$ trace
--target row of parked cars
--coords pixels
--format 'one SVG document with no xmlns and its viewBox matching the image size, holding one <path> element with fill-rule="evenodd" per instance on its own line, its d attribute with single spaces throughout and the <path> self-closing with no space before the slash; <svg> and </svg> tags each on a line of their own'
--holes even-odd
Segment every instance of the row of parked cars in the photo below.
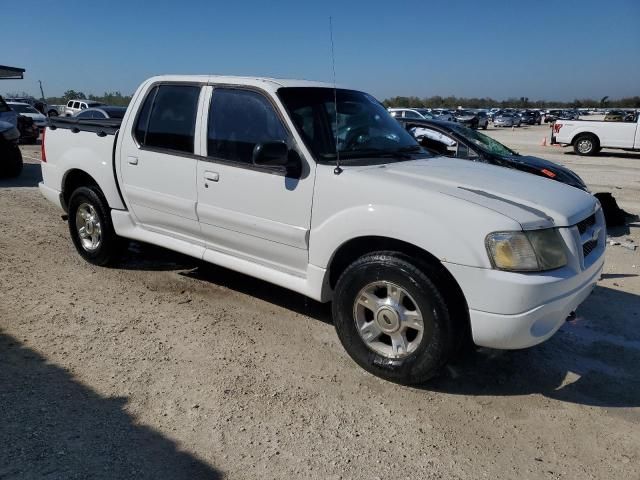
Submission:
<svg viewBox="0 0 640 480">
<path fill-rule="evenodd" d="M 413 108 L 391 108 L 388 109 L 392 116 L 398 119 L 418 119 L 448 121 L 456 122 L 475 129 L 486 129 L 491 121 L 495 127 L 519 127 L 522 125 L 541 125 L 546 112 L 538 110 L 526 109 L 520 110 L 508 108 L 506 109 L 493 109 L 489 110 L 479 109 L 474 110 L 466 109 L 449 110 L 441 109 Z"/>
</svg>

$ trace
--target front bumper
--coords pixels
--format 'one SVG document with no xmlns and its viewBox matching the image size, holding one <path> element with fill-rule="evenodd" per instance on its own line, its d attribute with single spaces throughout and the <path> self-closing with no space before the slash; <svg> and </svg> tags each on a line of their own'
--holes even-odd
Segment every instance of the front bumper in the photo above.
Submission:
<svg viewBox="0 0 640 480">
<path fill-rule="evenodd" d="M 533 346 L 550 338 L 562 325 L 565 321 L 592 292 L 600 276 L 602 269 L 602 263 L 592 276 L 577 289 L 561 297 L 538 306 L 526 312 L 514 315 L 490 313 L 477 310 L 470 310 L 473 342 L 480 346 L 501 349 L 519 349 Z"/>
<path fill-rule="evenodd" d="M 567 242 L 574 238 L 577 248 L 572 248 L 569 264 L 561 269 L 537 273 L 520 273 L 470 267 L 448 263 L 444 264 L 458 282 L 466 298 L 469 310 L 473 342 L 480 346 L 501 349 L 516 349 L 529 347 L 545 341 L 557 331 L 567 318 L 589 295 L 600 277 L 603 268 L 606 233 L 602 213 L 598 212 L 598 224 L 590 231 L 581 236 L 576 227 L 564 229 L 563 236 Z M 583 259 L 580 242 L 594 230 L 598 238 L 597 247 Z"/>
</svg>

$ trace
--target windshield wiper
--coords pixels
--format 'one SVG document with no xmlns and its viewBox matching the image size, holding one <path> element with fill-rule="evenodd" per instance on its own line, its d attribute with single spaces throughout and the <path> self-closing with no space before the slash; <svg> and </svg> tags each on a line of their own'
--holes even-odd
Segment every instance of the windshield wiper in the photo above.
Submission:
<svg viewBox="0 0 640 480">
<path fill-rule="evenodd" d="M 411 146 L 407 146 L 396 149 L 368 149 L 356 150 L 341 152 L 340 153 L 341 158 L 349 159 L 350 158 L 367 158 L 365 157 L 383 158 L 411 159 L 411 153 L 416 153 L 423 150 L 419 145 L 412 145 Z"/>
</svg>

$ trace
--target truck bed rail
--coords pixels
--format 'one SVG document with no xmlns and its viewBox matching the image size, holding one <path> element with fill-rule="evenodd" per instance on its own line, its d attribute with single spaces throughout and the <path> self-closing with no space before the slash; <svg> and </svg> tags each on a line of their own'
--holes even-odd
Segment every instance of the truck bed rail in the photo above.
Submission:
<svg viewBox="0 0 640 480">
<path fill-rule="evenodd" d="M 57 118 L 49 118 L 49 128 L 53 130 L 58 129 L 56 128 L 68 129 L 75 133 L 82 131 L 93 132 L 100 136 L 115 135 L 120 128 L 123 119 L 86 119 L 71 117 L 61 117 Z"/>
</svg>

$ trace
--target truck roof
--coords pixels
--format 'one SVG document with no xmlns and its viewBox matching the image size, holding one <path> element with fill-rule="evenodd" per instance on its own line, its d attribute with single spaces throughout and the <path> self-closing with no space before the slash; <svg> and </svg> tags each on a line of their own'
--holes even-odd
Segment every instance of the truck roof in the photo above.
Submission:
<svg viewBox="0 0 640 480">
<path fill-rule="evenodd" d="M 161 75 L 150 78 L 147 83 L 166 82 L 184 82 L 213 83 L 239 85 L 244 85 L 258 87 L 272 91 L 276 90 L 283 87 L 312 87 L 333 88 L 334 85 L 330 83 L 295 79 L 283 79 L 263 77 L 237 76 L 211 75 Z"/>
</svg>

